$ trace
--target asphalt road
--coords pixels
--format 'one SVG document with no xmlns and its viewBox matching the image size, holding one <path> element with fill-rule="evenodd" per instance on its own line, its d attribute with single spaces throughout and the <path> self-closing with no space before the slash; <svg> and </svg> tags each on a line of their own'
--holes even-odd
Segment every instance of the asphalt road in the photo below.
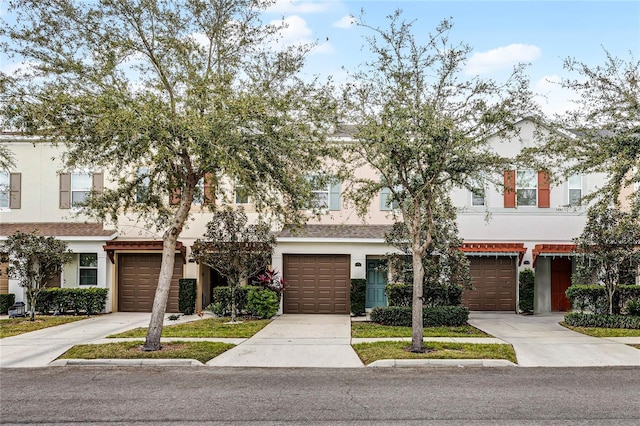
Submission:
<svg viewBox="0 0 640 426">
<path fill-rule="evenodd" d="M 36 369 L 0 369 L 0 424 L 101 424 L 116 425 L 183 424 L 259 425 L 302 424 L 306 425 L 327 424 L 363 425 L 380 424 L 444 424 L 448 425 L 503 424 L 555 424 L 640 425 L 640 368 L 484 368 L 426 369 L 279 369 L 140 367 L 51 367 Z"/>
</svg>

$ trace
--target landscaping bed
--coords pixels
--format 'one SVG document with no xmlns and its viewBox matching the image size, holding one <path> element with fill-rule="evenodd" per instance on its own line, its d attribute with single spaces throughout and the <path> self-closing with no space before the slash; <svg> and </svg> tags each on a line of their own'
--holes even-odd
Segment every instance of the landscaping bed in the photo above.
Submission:
<svg viewBox="0 0 640 426">
<path fill-rule="evenodd" d="M 397 342 L 390 341 L 386 342 L 364 343 L 351 345 L 365 365 L 371 364 L 374 361 L 386 359 L 504 359 L 516 363 L 517 361 L 514 349 L 511 345 L 505 344 L 477 344 L 455 343 L 425 342 L 425 346 L 429 351 L 425 353 L 413 353 L 408 351 L 407 342 Z"/>
<path fill-rule="evenodd" d="M 208 318 L 179 324 L 163 326 L 162 337 L 179 337 L 206 338 L 247 338 L 252 336 L 266 326 L 271 320 L 242 319 L 240 323 L 233 324 L 229 324 L 230 318 Z M 142 338 L 146 336 L 148 328 L 136 328 L 125 332 L 107 336 L 110 338 Z"/>
<path fill-rule="evenodd" d="M 167 342 L 162 344 L 162 349 L 158 351 L 142 351 L 143 341 L 129 341 L 116 343 L 98 344 L 78 345 L 73 347 L 57 359 L 194 359 L 204 363 L 212 359 L 231 348 L 235 345 L 217 342 Z"/>
<path fill-rule="evenodd" d="M 0 338 L 9 337 L 42 329 L 68 323 L 90 318 L 87 316 L 49 316 L 37 315 L 34 321 L 32 321 L 28 318 L 13 318 L 0 320 Z"/>
<path fill-rule="evenodd" d="M 412 328 L 404 326 L 388 326 L 372 322 L 358 321 L 353 321 L 351 327 L 351 338 L 375 338 L 398 337 L 412 337 Z M 423 337 L 493 337 L 469 325 L 462 325 L 460 326 L 447 326 L 423 327 Z"/>
</svg>

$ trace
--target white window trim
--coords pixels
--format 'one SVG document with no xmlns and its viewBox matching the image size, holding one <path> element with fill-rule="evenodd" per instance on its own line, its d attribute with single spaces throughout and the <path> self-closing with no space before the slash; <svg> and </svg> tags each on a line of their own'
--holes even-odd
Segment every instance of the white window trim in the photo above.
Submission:
<svg viewBox="0 0 640 426">
<path fill-rule="evenodd" d="M 327 184 L 324 188 L 320 189 L 313 189 L 312 191 L 314 195 L 314 198 L 312 202 L 312 208 L 316 209 L 325 210 L 329 210 L 330 206 L 331 189 L 331 185 Z M 315 205 L 317 204 L 317 200 L 316 195 L 319 194 L 326 194 L 326 205 L 321 206 L 319 205 Z"/>
<path fill-rule="evenodd" d="M 233 198 L 234 204 L 239 205 L 247 205 L 251 203 L 248 193 L 245 194 L 246 200 L 245 202 L 239 202 L 238 199 L 238 188 L 246 190 L 246 187 L 238 182 L 239 181 L 235 181 L 234 184 L 234 191 Z"/>
<path fill-rule="evenodd" d="M 538 184 L 538 174 L 535 170 L 529 169 L 523 169 L 521 170 L 516 170 L 515 175 L 515 179 L 516 205 L 517 207 L 532 208 L 538 206 L 539 199 L 538 189 L 539 191 Z M 529 190 L 533 189 L 535 194 L 535 199 L 533 204 L 522 205 L 518 203 L 518 190 Z M 523 187 L 518 184 L 522 180 L 518 178 L 518 172 L 526 173 L 524 172 L 531 172 L 534 177 L 533 181 L 536 185 L 532 187 Z"/>
<path fill-rule="evenodd" d="M 0 211 L 3 212 L 8 212 L 12 209 L 10 209 L 11 202 L 10 198 L 11 194 L 10 192 L 11 188 L 11 174 L 7 171 L 0 171 L 0 175 L 6 176 L 6 186 L 5 188 L 1 187 L 5 185 L 0 186 L 0 190 L 1 192 L 5 192 L 6 190 L 7 198 L 7 202 L 6 206 L 0 205 Z"/>
<path fill-rule="evenodd" d="M 571 190 L 579 189 L 580 191 L 580 196 L 579 200 L 582 200 L 584 191 L 584 176 L 581 174 L 577 174 L 575 175 L 570 176 L 567 180 L 567 204 L 570 206 L 574 207 L 580 205 L 578 204 L 572 204 L 571 201 Z M 572 177 L 573 177 L 576 176 L 579 178 L 579 186 L 577 187 L 572 187 L 570 183 Z"/>
<path fill-rule="evenodd" d="M 99 274 L 98 269 L 98 265 L 99 259 L 98 254 L 93 252 L 89 253 L 83 253 L 78 253 L 78 263 L 77 280 L 78 286 L 97 287 L 98 283 L 98 276 Z M 81 273 L 80 275 L 81 270 L 96 270 L 96 284 L 82 284 L 81 281 Z M 96 266 L 81 266 L 81 254 L 91 254 L 96 255 Z"/>
<path fill-rule="evenodd" d="M 91 171 L 87 170 L 79 169 L 69 171 L 70 177 L 69 195 L 70 199 L 70 209 L 73 211 L 78 211 L 82 208 L 74 204 L 74 198 L 73 196 L 74 192 L 83 192 L 90 193 L 93 189 L 93 182 L 92 184 L 93 175 Z M 80 175 L 89 177 L 88 189 L 78 189 L 74 188 L 74 176 L 82 176 Z"/>
<path fill-rule="evenodd" d="M 141 196 L 139 192 L 139 188 L 146 188 L 148 197 L 148 189 L 150 185 L 150 176 L 149 178 L 150 171 L 150 167 L 146 166 L 139 166 L 136 171 L 136 178 L 139 178 L 142 174 L 146 174 L 147 176 L 141 184 L 136 185 L 136 193 L 135 195 L 136 199 L 136 203 L 142 203 L 147 200 L 141 200 Z"/>
<path fill-rule="evenodd" d="M 487 192 L 486 187 L 482 186 L 484 187 L 479 187 L 469 191 L 469 198 L 470 196 L 469 205 L 472 207 L 486 207 L 487 205 Z M 479 190 L 482 191 L 482 204 L 474 204 L 474 194 L 475 190 Z"/>
</svg>

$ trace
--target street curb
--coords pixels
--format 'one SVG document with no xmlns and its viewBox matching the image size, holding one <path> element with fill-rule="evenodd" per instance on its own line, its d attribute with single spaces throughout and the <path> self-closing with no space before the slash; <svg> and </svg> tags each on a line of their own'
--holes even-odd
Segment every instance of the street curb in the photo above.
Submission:
<svg viewBox="0 0 640 426">
<path fill-rule="evenodd" d="M 49 366 L 116 366 L 178 366 L 183 367 L 194 366 L 205 366 L 202 362 L 192 359 L 63 359 L 50 362 Z"/>
<path fill-rule="evenodd" d="M 450 367 L 458 367 L 462 368 L 469 367 L 518 367 L 518 365 L 507 360 L 493 359 L 397 359 L 388 359 L 386 360 L 379 360 L 367 365 L 367 367 L 380 368 L 390 367 L 395 368 L 408 368 L 423 367 L 427 368 Z"/>
</svg>

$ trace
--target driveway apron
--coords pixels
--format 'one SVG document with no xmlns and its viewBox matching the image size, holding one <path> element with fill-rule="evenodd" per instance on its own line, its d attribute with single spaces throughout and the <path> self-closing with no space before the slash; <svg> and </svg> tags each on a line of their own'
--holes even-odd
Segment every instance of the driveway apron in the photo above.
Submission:
<svg viewBox="0 0 640 426">
<path fill-rule="evenodd" d="M 278 317 L 251 338 L 208 362 L 208 366 L 233 367 L 313 367 L 342 368 L 363 367 L 362 363 L 350 345 L 351 325 L 350 317 L 346 315 L 285 314 Z"/>
<path fill-rule="evenodd" d="M 149 326 L 150 313 L 126 313 L 118 312 L 91 317 L 87 319 L 39 330 L 15 336 L 0 339 L 0 367 L 44 367 L 75 345 L 91 343 L 108 335 L 128 330 L 132 328 Z"/>
<path fill-rule="evenodd" d="M 640 350 L 631 347 L 624 344 L 605 339 L 588 336 L 566 329 L 558 324 L 563 318 L 564 314 L 556 314 L 527 316 L 517 315 L 513 313 L 471 312 L 468 323 L 483 331 L 512 344 L 516 352 L 519 366 L 535 367 L 640 366 Z"/>
</svg>

